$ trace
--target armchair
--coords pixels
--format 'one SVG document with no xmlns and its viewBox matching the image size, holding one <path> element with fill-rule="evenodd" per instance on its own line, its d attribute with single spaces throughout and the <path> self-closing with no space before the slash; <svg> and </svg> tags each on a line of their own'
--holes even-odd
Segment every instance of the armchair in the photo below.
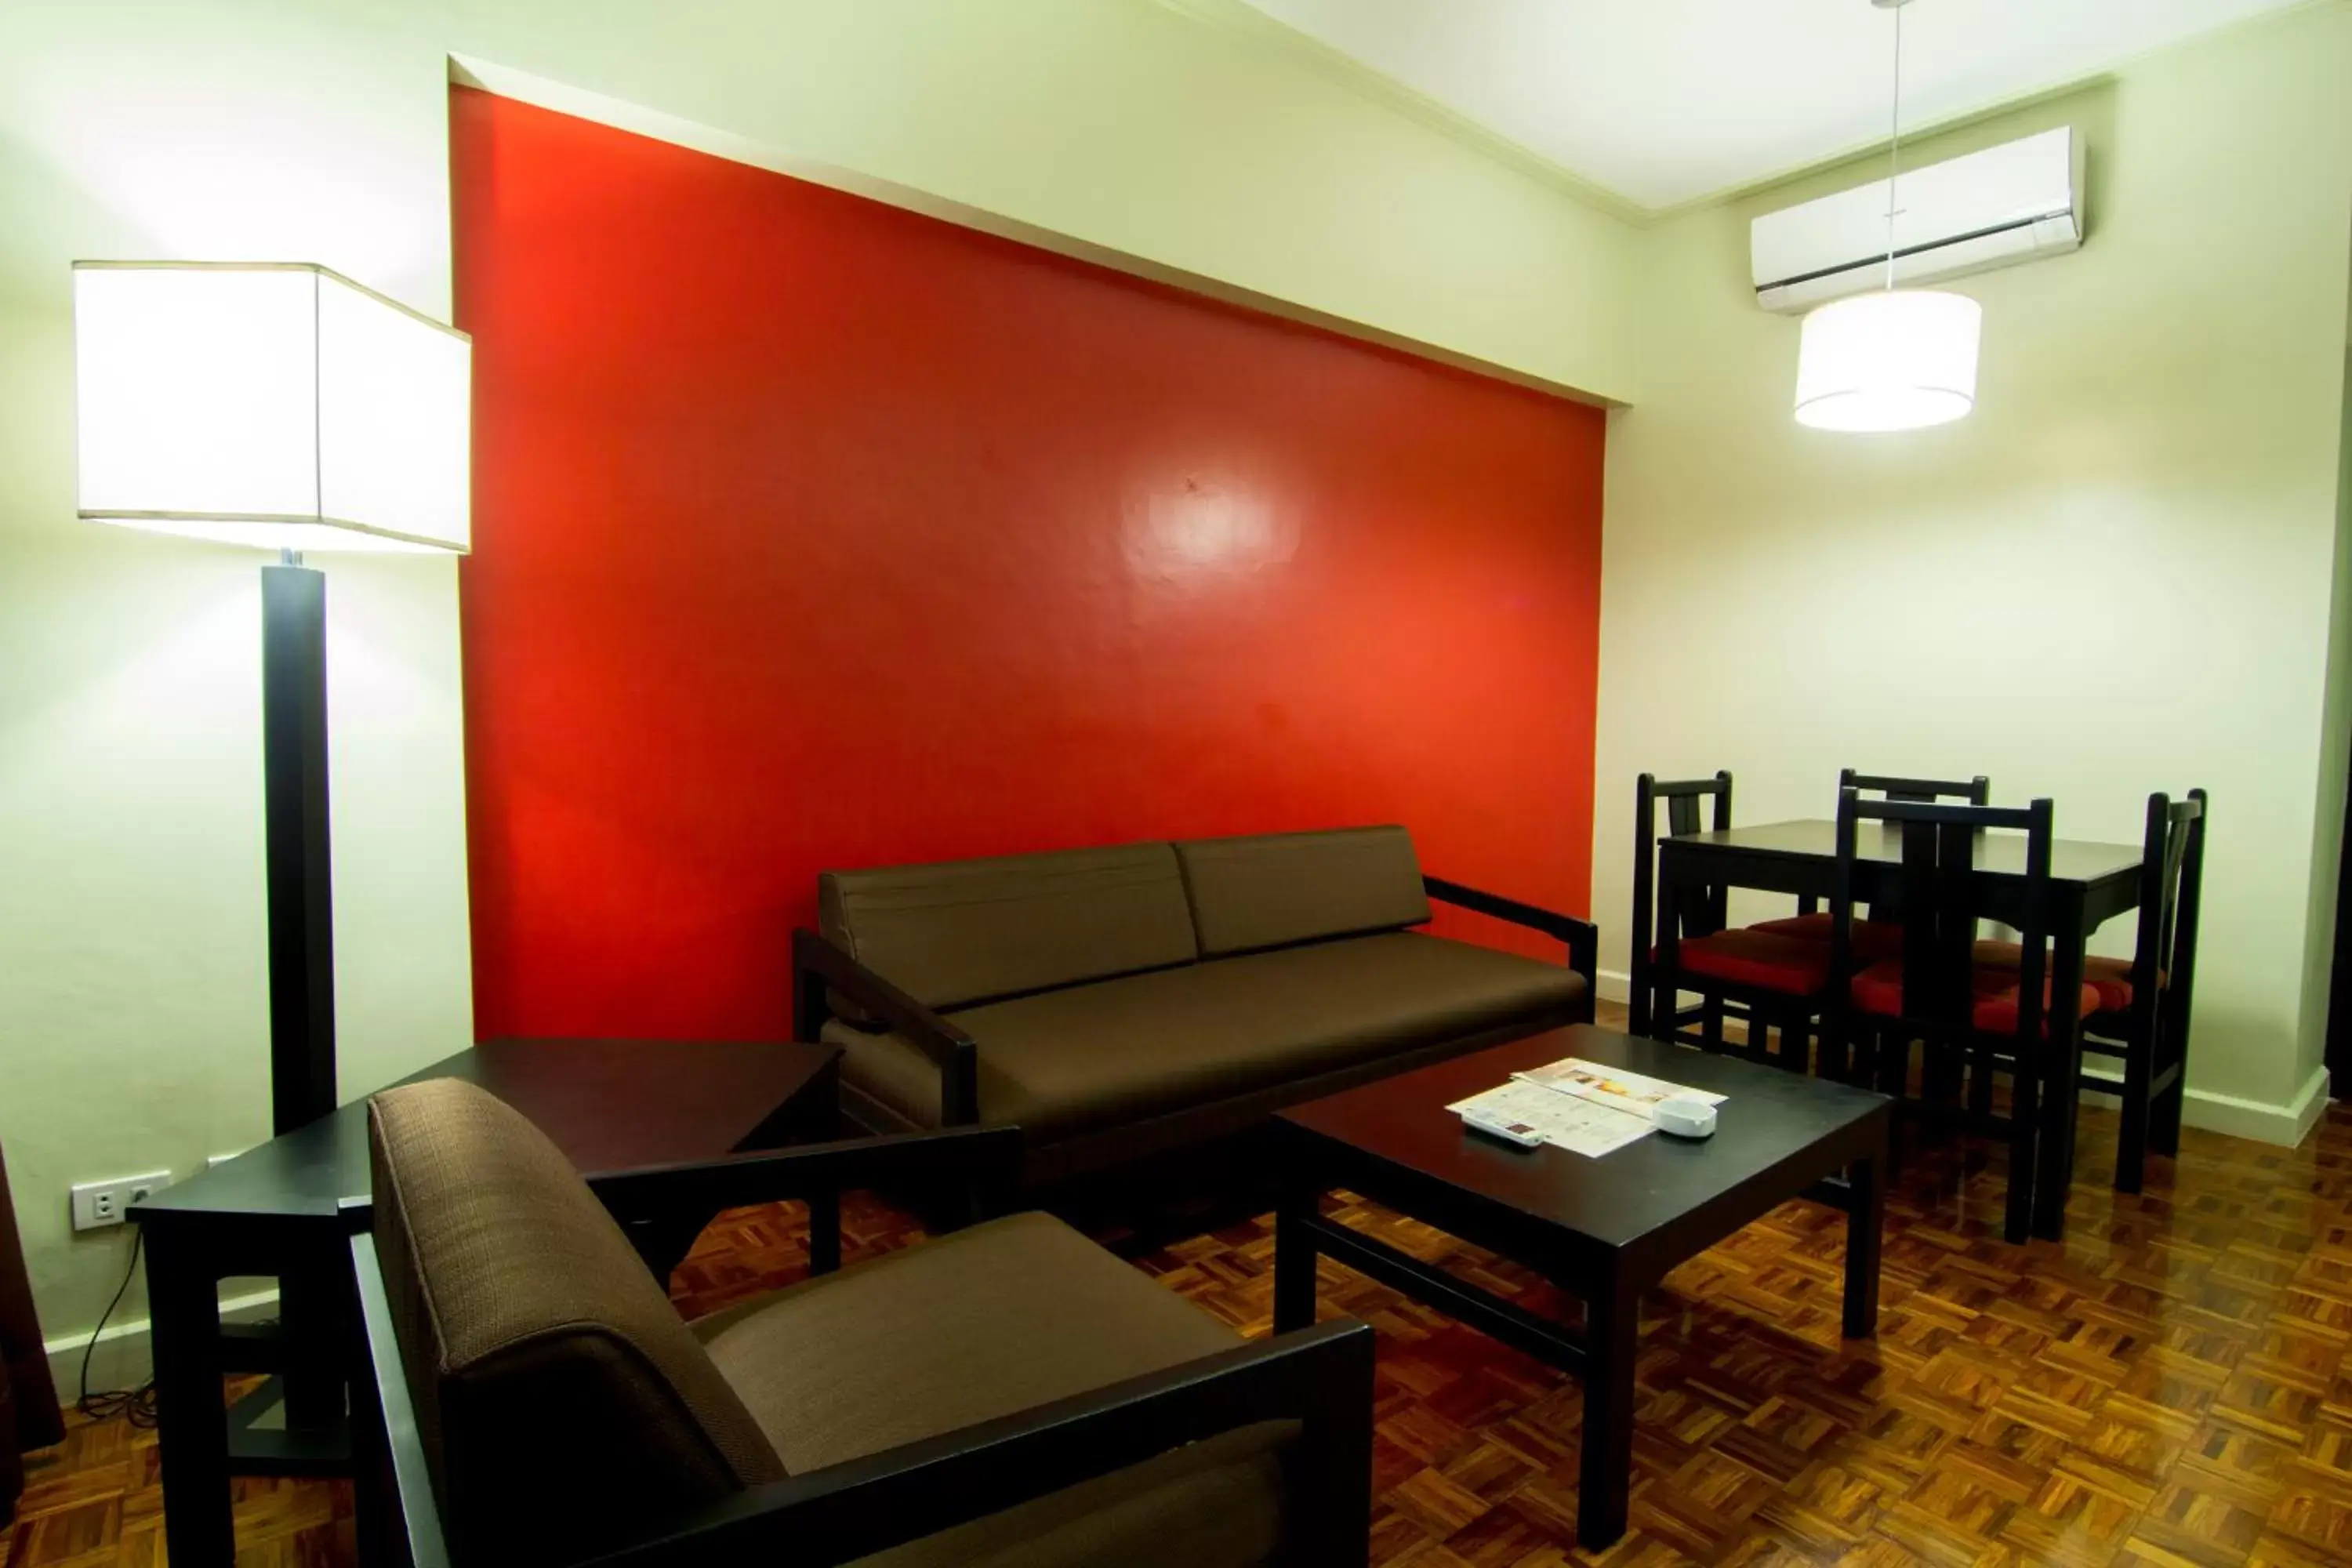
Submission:
<svg viewBox="0 0 2352 1568">
<path fill-rule="evenodd" d="M 362 1330 L 360 1535 L 367 1562 L 416 1568 L 502 1564 L 848 1563 L 1320 1563 L 1365 1559 L 1370 1516 L 1371 1331 L 1347 1321 L 1249 1343 L 1051 1218 L 1029 1213 L 964 1229 L 682 1325 L 614 1223 L 912 1176 L 999 1184 L 1018 1162 L 1018 1132 L 998 1128 L 814 1146 L 584 1183 L 522 1118 L 469 1086 L 442 1079 L 388 1091 L 372 1104 L 374 1212 L 352 1215 Z"/>
</svg>

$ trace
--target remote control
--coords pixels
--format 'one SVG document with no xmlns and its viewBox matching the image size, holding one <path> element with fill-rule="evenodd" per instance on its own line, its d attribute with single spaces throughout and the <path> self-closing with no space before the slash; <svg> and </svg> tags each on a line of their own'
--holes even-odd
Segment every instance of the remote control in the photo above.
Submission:
<svg viewBox="0 0 2352 1568">
<path fill-rule="evenodd" d="M 1466 1127 L 1522 1148 L 1534 1148 L 1541 1146 L 1544 1141 L 1541 1134 L 1527 1124 L 1497 1117 L 1491 1118 L 1474 1111 L 1465 1111 L 1460 1114 Z"/>
</svg>

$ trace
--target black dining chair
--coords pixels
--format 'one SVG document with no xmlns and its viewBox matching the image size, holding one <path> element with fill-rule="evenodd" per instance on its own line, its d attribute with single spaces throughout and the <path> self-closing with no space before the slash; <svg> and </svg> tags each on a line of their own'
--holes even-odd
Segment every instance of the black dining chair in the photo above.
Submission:
<svg viewBox="0 0 2352 1568">
<path fill-rule="evenodd" d="M 2122 1062 L 2123 1079 L 2084 1071 L 2080 1088 L 2122 1098 L 2114 1186 L 2132 1194 L 2143 1190 L 2148 1152 L 2177 1156 L 2186 1074 L 2209 796 L 2200 787 L 2178 802 L 2158 792 L 2147 801 L 2134 957 L 2128 960 L 2090 954 L 2084 961 L 2084 981 L 2097 995 L 2097 1006 L 2084 1016 L 2084 1054 Z M 2017 942 L 1977 943 L 1978 962 L 2013 970 L 2021 965 L 2022 949 Z"/>
<path fill-rule="evenodd" d="M 1979 774 L 1964 781 L 1863 774 L 1851 766 L 1841 770 L 1839 784 L 1840 798 L 1847 788 L 1890 800 L 1923 803 L 1948 800 L 1980 806 L 1990 805 L 1991 785 L 1988 776 Z M 1820 910 L 1813 897 L 1801 897 L 1798 915 L 1758 924 L 1755 930 L 1827 942 L 1831 936 L 1829 913 Z M 1877 931 L 1864 929 L 1857 939 L 1857 951 L 1864 959 L 1894 957 L 1899 952 L 1901 940 L 1896 910 L 1871 910 L 1870 921 L 1885 928 Z"/>
<path fill-rule="evenodd" d="M 1661 783 L 1646 773 L 1637 777 L 1630 1010 L 1632 1032 L 1806 1070 L 1816 1023 L 1832 983 L 1828 946 L 1824 942 L 1727 925 L 1727 888 L 1718 885 L 1685 890 L 1661 921 L 1655 901 L 1659 803 L 1667 806 L 1666 832 L 1677 837 L 1700 831 L 1700 804 L 1711 801 L 1711 828 L 1719 832 L 1731 827 L 1732 775 L 1726 770 L 1710 778 Z M 1686 991 L 1701 997 L 1697 1006 L 1684 1009 L 1679 999 Z M 1729 1039 L 1727 1021 L 1741 1025 L 1742 1040 Z"/>
<path fill-rule="evenodd" d="M 2003 1233 L 2012 1244 L 2027 1239 L 2033 1217 L 2043 1091 L 2056 1064 L 2069 1057 L 2050 1037 L 2053 805 L 2044 797 L 2021 809 L 1863 798 L 1854 786 L 1842 790 L 1831 908 L 1832 966 L 1852 965 L 1859 828 L 1866 820 L 1893 824 L 1901 835 L 1902 957 L 1862 965 L 1824 1017 L 1824 1057 L 1842 1059 L 1853 1079 L 1903 1098 L 1931 1121 L 2007 1137 L 2011 1156 Z M 1976 924 L 1990 912 L 1978 907 L 1974 868 L 1979 834 L 2020 831 L 2026 838 L 2024 886 L 2019 908 L 2004 911 L 2021 931 L 2020 963 L 2013 969 L 1977 963 Z M 1968 1076 L 1965 1101 L 1947 1094 L 1938 1059 L 1952 1060 Z M 1913 1091 L 1909 1063 L 1914 1041 L 1927 1047 L 1917 1094 Z M 2009 1110 L 1997 1115 L 1993 1079 L 2002 1074 L 2011 1080 Z M 2086 984 L 2078 1003 L 2084 1014 L 2097 1006 L 2097 994 Z M 2064 1181 L 2064 1172 L 2052 1169 L 2041 1179 Z"/>
</svg>

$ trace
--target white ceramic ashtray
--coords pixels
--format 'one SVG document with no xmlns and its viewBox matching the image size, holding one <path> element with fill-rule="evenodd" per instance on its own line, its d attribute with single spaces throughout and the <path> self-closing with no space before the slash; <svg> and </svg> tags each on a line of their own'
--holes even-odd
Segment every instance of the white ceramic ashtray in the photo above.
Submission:
<svg viewBox="0 0 2352 1568">
<path fill-rule="evenodd" d="M 1712 1136 L 1717 1126 L 1717 1112 L 1714 1106 L 1694 1097 L 1677 1096 L 1660 1100 L 1653 1108 L 1654 1121 L 1660 1131 L 1679 1137 L 1693 1139 L 1704 1139 Z"/>
</svg>

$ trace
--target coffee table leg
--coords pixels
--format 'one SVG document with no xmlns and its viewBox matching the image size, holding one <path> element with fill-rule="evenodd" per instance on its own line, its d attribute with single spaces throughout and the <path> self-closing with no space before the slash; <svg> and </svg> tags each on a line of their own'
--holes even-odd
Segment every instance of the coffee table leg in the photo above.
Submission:
<svg viewBox="0 0 2352 1568">
<path fill-rule="evenodd" d="M 1850 1185 L 1843 1301 L 1843 1334 L 1849 1338 L 1874 1338 L 1877 1326 L 1886 1169 L 1889 1154 L 1886 1137 L 1880 1137 L 1876 1152 L 1870 1158 L 1855 1162 L 1847 1172 Z"/>
<path fill-rule="evenodd" d="M 1588 1301 L 1586 1346 L 1588 1358 L 1584 1380 L 1585 1416 L 1580 1477 L 1578 1538 L 1581 1547 L 1598 1550 L 1617 1541 L 1626 1529 L 1631 1487 L 1631 1460 L 1640 1291 L 1630 1280 L 1614 1274 L 1597 1285 Z"/>
<path fill-rule="evenodd" d="M 1313 1326 L 1316 1314 L 1316 1250 L 1313 1236 L 1303 1222 L 1317 1212 L 1320 1194 L 1301 1181 L 1285 1180 L 1276 1212 L 1275 1280 L 1275 1329 L 1277 1333 Z"/>
</svg>

